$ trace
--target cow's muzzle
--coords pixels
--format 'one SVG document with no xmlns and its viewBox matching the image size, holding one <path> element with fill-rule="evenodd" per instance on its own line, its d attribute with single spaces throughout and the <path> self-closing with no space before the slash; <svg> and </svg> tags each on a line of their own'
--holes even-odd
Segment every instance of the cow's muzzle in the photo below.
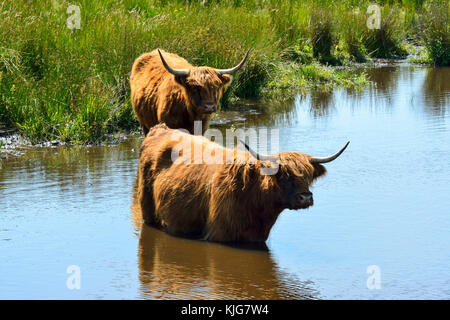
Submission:
<svg viewBox="0 0 450 320">
<path fill-rule="evenodd" d="M 216 111 L 217 109 L 215 104 L 206 104 L 204 107 L 204 113 L 212 113 Z"/>
<path fill-rule="evenodd" d="M 300 208 L 306 208 L 313 205 L 314 201 L 313 200 L 313 194 L 310 192 L 304 192 L 299 195 L 298 203 Z"/>
</svg>

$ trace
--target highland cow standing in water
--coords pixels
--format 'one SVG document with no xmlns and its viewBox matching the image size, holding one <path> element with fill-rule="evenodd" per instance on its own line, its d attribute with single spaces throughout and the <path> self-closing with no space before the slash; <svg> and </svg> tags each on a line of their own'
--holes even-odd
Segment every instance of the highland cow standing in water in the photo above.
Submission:
<svg viewBox="0 0 450 320">
<path fill-rule="evenodd" d="M 306 154 L 294 152 L 285 152 L 274 155 L 260 155 L 245 145 L 249 152 L 233 149 L 227 149 L 201 136 L 194 136 L 179 130 L 170 129 L 164 125 L 158 125 L 151 129 L 142 143 L 138 176 L 138 195 L 144 221 L 149 224 L 175 235 L 221 242 L 242 241 L 264 242 L 268 237 L 271 229 L 283 209 L 302 209 L 313 205 L 313 198 L 309 188 L 315 179 L 325 174 L 326 170 L 322 164 L 336 159 L 347 147 L 348 143 L 335 155 L 324 158 L 317 158 Z M 262 169 L 275 166 L 279 169 L 272 175 L 262 175 Z M 207 161 L 199 162 L 198 154 L 200 149 L 200 160 L 209 157 L 215 158 L 216 162 Z"/>
<path fill-rule="evenodd" d="M 131 96 L 132 104 L 145 136 L 151 127 L 159 123 L 164 123 L 171 128 L 183 128 L 194 134 L 194 120 L 202 121 L 202 132 L 207 130 L 212 113 L 216 111 L 221 98 L 231 80 L 231 75 L 240 69 L 247 59 L 248 52 L 238 65 L 229 69 L 216 69 L 209 67 L 195 67 L 179 56 L 158 49 L 149 53 L 143 54 L 134 62 L 130 78 Z"/>
</svg>

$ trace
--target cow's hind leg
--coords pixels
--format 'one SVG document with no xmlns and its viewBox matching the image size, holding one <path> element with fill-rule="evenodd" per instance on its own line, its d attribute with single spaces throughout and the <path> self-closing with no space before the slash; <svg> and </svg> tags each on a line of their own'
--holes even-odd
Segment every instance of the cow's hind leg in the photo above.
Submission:
<svg viewBox="0 0 450 320">
<path fill-rule="evenodd" d="M 157 226 L 157 223 L 155 213 L 155 206 L 153 192 L 153 181 L 148 181 L 149 177 L 147 174 L 147 170 L 143 169 L 139 176 L 138 187 L 138 200 L 140 204 L 143 219 L 146 224 L 154 226 Z"/>
</svg>

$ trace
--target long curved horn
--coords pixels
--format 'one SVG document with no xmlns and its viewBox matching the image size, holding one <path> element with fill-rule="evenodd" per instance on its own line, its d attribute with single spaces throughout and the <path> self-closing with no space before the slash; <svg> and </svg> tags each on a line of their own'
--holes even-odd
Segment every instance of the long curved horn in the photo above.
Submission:
<svg viewBox="0 0 450 320">
<path fill-rule="evenodd" d="M 268 160 L 271 161 L 276 161 L 276 158 L 271 156 L 263 155 L 261 155 L 248 146 L 244 141 L 240 140 L 239 140 L 245 147 L 251 155 L 257 159 L 257 160 L 264 161 Z"/>
<path fill-rule="evenodd" d="M 342 149 L 333 155 L 328 157 L 312 157 L 310 158 L 310 162 L 311 164 L 318 163 L 325 163 L 330 162 L 334 160 L 342 154 L 342 153 L 347 147 L 350 142 L 349 140 Z"/>
<path fill-rule="evenodd" d="M 246 60 L 248 56 L 250 50 L 248 50 L 245 55 L 244 57 L 239 64 L 232 68 L 228 69 L 216 69 L 217 72 L 222 75 L 225 74 L 232 74 L 236 72 L 242 67 Z"/>
<path fill-rule="evenodd" d="M 163 57 L 163 56 L 159 49 L 158 48 L 158 52 L 160 56 L 162 62 L 166 70 L 170 73 L 177 76 L 185 76 L 189 75 L 189 71 L 186 69 L 174 69 L 169 66 Z"/>
</svg>

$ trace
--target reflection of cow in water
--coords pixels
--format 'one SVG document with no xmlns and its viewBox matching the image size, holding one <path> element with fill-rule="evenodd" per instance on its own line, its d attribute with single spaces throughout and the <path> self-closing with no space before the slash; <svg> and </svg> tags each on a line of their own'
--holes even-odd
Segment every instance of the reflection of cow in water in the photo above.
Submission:
<svg viewBox="0 0 450 320">
<path fill-rule="evenodd" d="M 141 294 L 143 298 L 160 299 L 312 299 L 318 297 L 318 292 L 311 287 L 312 283 L 299 281 L 297 278 L 279 270 L 270 252 L 264 244 L 259 245 L 253 250 L 248 250 L 202 241 L 197 241 L 169 236 L 165 233 L 141 223 L 141 212 L 136 198 L 132 205 L 133 217 L 140 232 L 139 248 L 138 253 L 139 276 L 141 284 Z"/>
</svg>

